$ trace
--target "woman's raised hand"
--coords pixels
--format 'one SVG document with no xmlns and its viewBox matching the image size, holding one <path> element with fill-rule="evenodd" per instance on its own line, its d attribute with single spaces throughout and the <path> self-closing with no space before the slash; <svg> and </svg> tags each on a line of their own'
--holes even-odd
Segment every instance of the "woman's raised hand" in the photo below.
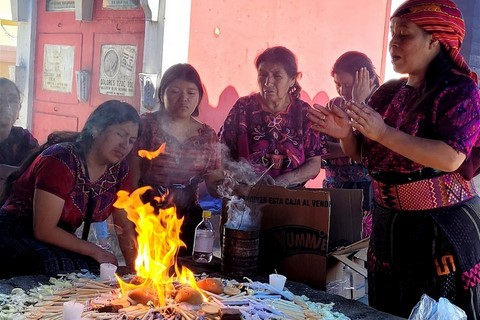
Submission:
<svg viewBox="0 0 480 320">
<path fill-rule="evenodd" d="M 366 100 L 371 94 L 375 87 L 375 83 L 370 77 L 369 71 L 364 66 L 355 73 L 353 86 L 352 91 L 352 96 L 354 101 L 360 102 L 366 102 Z"/>
<path fill-rule="evenodd" d="M 341 139 L 347 137 L 351 133 L 352 129 L 349 122 L 349 118 L 346 112 L 340 107 L 336 105 L 332 105 L 331 111 L 328 109 L 318 104 L 314 104 L 312 108 L 309 108 L 307 115 L 308 119 L 312 122 L 312 128 L 317 131 L 321 132 L 335 138 Z"/>
</svg>

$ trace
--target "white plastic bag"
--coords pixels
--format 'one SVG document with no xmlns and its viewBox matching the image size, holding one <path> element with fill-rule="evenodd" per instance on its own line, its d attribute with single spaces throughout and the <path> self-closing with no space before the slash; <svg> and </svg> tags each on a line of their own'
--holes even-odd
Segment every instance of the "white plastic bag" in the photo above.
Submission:
<svg viewBox="0 0 480 320">
<path fill-rule="evenodd" d="M 409 320 L 467 320 L 467 317 L 464 311 L 450 302 L 447 298 L 440 298 L 438 302 L 433 299 L 427 295 L 425 293 L 417 304 L 413 309 L 410 315 Z"/>
</svg>

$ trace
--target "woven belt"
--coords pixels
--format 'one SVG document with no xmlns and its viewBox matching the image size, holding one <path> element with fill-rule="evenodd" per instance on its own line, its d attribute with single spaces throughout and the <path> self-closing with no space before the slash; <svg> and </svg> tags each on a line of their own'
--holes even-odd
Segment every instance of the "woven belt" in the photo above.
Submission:
<svg viewBox="0 0 480 320">
<path fill-rule="evenodd" d="M 476 195 L 476 189 L 473 180 L 469 181 L 465 180 L 459 173 L 449 173 L 443 175 L 431 178 L 403 184 L 388 184 L 373 180 L 374 196 L 375 202 L 384 207 L 399 210 L 427 210 L 436 208 L 445 207 L 466 201 Z"/>
</svg>

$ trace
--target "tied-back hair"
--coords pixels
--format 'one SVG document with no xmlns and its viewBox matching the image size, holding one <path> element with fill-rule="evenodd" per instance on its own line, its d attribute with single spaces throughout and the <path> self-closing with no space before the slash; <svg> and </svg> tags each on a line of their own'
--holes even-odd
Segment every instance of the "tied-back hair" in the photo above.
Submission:
<svg viewBox="0 0 480 320">
<path fill-rule="evenodd" d="M 159 105 L 161 111 L 165 110 L 165 102 L 163 101 L 163 97 L 167 88 L 170 84 L 176 80 L 181 80 L 195 84 L 199 93 L 199 97 L 198 104 L 192 114 L 192 116 L 197 117 L 199 114 L 199 105 L 203 97 L 204 92 L 201 79 L 199 74 L 197 70 L 191 65 L 187 63 L 180 63 L 174 65 L 167 69 L 161 79 L 158 91 Z"/>
<path fill-rule="evenodd" d="M 12 190 L 13 184 L 28 168 L 39 155 L 48 148 L 56 144 L 69 142 L 75 144 L 80 154 L 85 155 L 89 152 L 94 141 L 94 137 L 99 134 L 112 125 L 121 124 L 128 122 L 132 122 L 136 124 L 140 125 L 140 118 L 136 109 L 128 103 L 117 100 L 109 100 L 99 105 L 89 116 L 81 132 L 63 131 L 57 131 L 48 135 L 47 140 L 41 147 L 28 155 L 21 164 L 19 169 L 9 175 L 4 185 L 5 187 L 0 196 L 0 205 L 3 205 Z"/>
<path fill-rule="evenodd" d="M 283 66 L 288 76 L 295 79 L 294 85 L 289 89 L 289 93 L 296 98 L 299 98 L 301 93 L 301 87 L 298 82 L 298 78 L 300 74 L 298 71 L 298 65 L 297 58 L 293 52 L 287 48 L 282 46 L 277 46 L 268 48 L 255 58 L 255 66 L 258 71 L 260 64 L 266 62 L 280 64 Z"/>
<path fill-rule="evenodd" d="M 418 89 L 419 97 L 412 107 L 412 109 L 407 116 L 408 119 L 411 119 L 417 115 L 429 109 L 433 106 L 434 100 L 438 95 L 439 92 L 444 89 L 445 82 L 452 69 L 456 69 L 456 65 L 442 44 L 440 52 L 436 55 L 427 68 L 423 83 Z"/>
</svg>

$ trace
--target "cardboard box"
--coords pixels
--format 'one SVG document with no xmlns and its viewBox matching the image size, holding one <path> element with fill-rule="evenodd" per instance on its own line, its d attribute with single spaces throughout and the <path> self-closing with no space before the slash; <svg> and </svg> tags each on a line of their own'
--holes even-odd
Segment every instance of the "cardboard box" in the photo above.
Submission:
<svg viewBox="0 0 480 320">
<path fill-rule="evenodd" d="M 369 238 L 367 238 L 343 248 L 341 248 L 329 254 L 328 260 L 326 284 L 326 292 L 339 295 L 349 299 L 353 299 L 357 300 L 362 298 L 367 294 L 366 289 L 367 270 L 366 267 L 367 253 Z"/>
<path fill-rule="evenodd" d="M 277 272 L 285 275 L 291 280 L 307 284 L 316 289 L 326 290 L 327 276 L 327 258 L 329 254 L 329 243 L 350 244 L 360 240 L 362 215 L 361 208 L 363 194 L 361 190 L 332 189 L 308 189 L 290 190 L 276 186 L 256 186 L 239 195 L 245 199 L 251 207 L 259 206 L 263 213 L 261 229 L 260 250 L 260 270 L 265 273 Z"/>
</svg>

